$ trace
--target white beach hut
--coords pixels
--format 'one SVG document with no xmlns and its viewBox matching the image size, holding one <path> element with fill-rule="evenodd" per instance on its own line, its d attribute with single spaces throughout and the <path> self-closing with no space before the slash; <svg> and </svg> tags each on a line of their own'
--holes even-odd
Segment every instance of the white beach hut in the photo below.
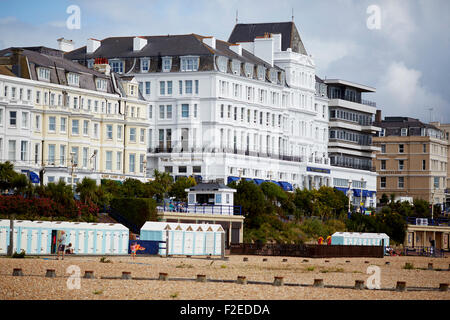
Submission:
<svg viewBox="0 0 450 320">
<path fill-rule="evenodd" d="M 14 231 L 13 252 L 20 252 L 23 248 L 27 255 L 42 255 L 51 254 L 56 252 L 56 239 L 58 231 L 65 230 L 67 238 L 67 244 L 71 243 L 74 254 L 93 255 L 113 255 L 128 254 L 129 230 L 124 226 L 120 224 L 68 222 L 42 221 L 14 220 Z M 10 239 L 9 228 L 10 230 L 10 220 L 0 220 L 0 254 L 6 254 Z"/>
<path fill-rule="evenodd" d="M 376 246 L 381 246 L 384 239 L 384 246 L 387 247 L 389 246 L 389 236 L 384 233 L 368 233 L 346 232 L 336 232 L 332 235 L 331 242 L 332 245 L 353 245 Z"/>
<path fill-rule="evenodd" d="M 168 235 L 168 255 L 222 255 L 224 238 L 224 231 L 221 225 L 211 224 L 168 223 L 166 222 L 146 222 L 141 229 L 140 236 L 140 240 L 155 241 L 160 241 L 165 242 Z M 161 244 L 159 254 L 166 255 L 166 244 Z"/>
</svg>

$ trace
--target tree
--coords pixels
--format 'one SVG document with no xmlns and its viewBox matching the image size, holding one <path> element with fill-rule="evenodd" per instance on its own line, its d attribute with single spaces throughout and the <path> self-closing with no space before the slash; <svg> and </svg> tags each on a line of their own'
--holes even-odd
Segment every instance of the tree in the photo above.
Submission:
<svg viewBox="0 0 450 320">
<path fill-rule="evenodd" d="M 389 198 L 386 193 L 383 193 L 381 198 L 380 199 L 380 204 L 383 206 L 387 205 L 389 202 Z"/>
<path fill-rule="evenodd" d="M 79 193 L 80 195 L 80 200 L 85 204 L 90 202 L 91 201 L 96 203 L 98 199 L 97 200 L 97 196 L 96 192 L 98 188 L 95 180 L 85 177 L 82 181 L 81 183 L 77 183 L 75 191 Z"/>
<path fill-rule="evenodd" d="M 169 173 L 165 172 L 161 172 L 155 169 L 154 172 L 154 180 L 148 183 L 147 184 L 146 192 L 148 197 L 149 194 L 156 197 L 156 200 L 159 202 L 163 201 L 166 197 L 170 188 L 170 187 L 173 183 L 173 179 L 171 175 Z"/>
<path fill-rule="evenodd" d="M 259 228 L 265 221 L 268 215 L 273 213 L 266 211 L 267 207 L 266 200 L 264 194 L 261 189 L 257 185 L 252 182 L 244 180 L 240 180 L 238 185 L 234 182 L 230 183 L 229 186 L 236 189 L 237 191 L 234 196 L 234 204 L 242 207 L 242 212 L 245 217 L 244 223 L 246 228 L 252 229 L 253 228 Z"/>
<path fill-rule="evenodd" d="M 190 188 L 196 185 L 196 180 L 192 177 L 180 177 L 175 183 L 170 186 L 169 193 L 168 191 L 169 196 L 174 197 L 176 201 L 187 202 L 187 192 L 184 190 Z"/>
<path fill-rule="evenodd" d="M 130 198 L 141 198 L 145 197 L 145 195 L 144 184 L 140 181 L 136 179 L 128 178 L 122 183 L 121 190 L 121 197 Z"/>
<path fill-rule="evenodd" d="M 62 205 L 69 210 L 75 206 L 74 203 L 75 203 L 74 196 L 71 185 L 67 185 L 64 181 L 60 181 L 57 183 L 49 183 L 43 188 L 39 189 L 39 191 L 42 192 L 39 196 L 49 198 Z"/>
<path fill-rule="evenodd" d="M 276 203 L 279 203 L 287 199 L 287 195 L 286 194 L 281 187 L 271 182 L 263 182 L 260 186 L 260 187 L 266 198 L 268 200 L 273 204 L 276 205 Z"/>
<path fill-rule="evenodd" d="M 314 209 L 313 202 L 314 204 L 314 192 L 311 190 L 306 189 L 300 190 L 301 189 L 296 189 L 295 191 L 294 200 L 293 200 L 295 205 L 298 210 L 299 217 L 296 218 L 298 218 L 301 216 L 312 216 Z"/>
<path fill-rule="evenodd" d="M 393 241 L 399 244 L 403 243 L 406 236 L 407 224 L 404 218 L 399 214 L 395 212 L 390 212 L 387 210 L 383 210 L 375 216 L 380 228 L 380 232 L 386 233 Z"/>
<path fill-rule="evenodd" d="M 14 166 L 11 162 L 7 161 L 4 163 L 0 163 L 0 190 L 3 192 L 12 188 L 13 179 L 18 175 L 14 170 Z"/>
<path fill-rule="evenodd" d="M 15 194 L 24 194 L 31 184 L 31 183 L 27 176 L 23 174 L 17 174 L 12 178 L 11 185 L 11 189 L 15 189 Z"/>
<path fill-rule="evenodd" d="M 416 217 L 423 218 L 427 218 L 431 217 L 430 207 L 430 203 L 428 201 L 416 198 L 413 202 L 413 215 Z"/>
</svg>

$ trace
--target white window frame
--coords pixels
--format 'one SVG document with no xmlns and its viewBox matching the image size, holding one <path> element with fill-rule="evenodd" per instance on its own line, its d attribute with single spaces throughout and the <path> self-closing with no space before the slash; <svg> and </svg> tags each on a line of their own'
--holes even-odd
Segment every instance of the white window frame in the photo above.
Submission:
<svg viewBox="0 0 450 320">
<path fill-rule="evenodd" d="M 198 71 L 199 63 L 199 57 L 197 56 L 182 56 L 184 57 L 180 57 L 180 71 L 184 72 L 197 71 Z"/>
<path fill-rule="evenodd" d="M 163 57 L 162 60 L 162 71 L 165 72 L 170 72 L 172 67 L 172 57 Z"/>
<path fill-rule="evenodd" d="M 75 73 L 69 72 L 67 75 L 67 79 L 68 85 L 73 86 L 79 86 L 79 79 L 80 75 Z"/>
<path fill-rule="evenodd" d="M 144 72 L 148 72 L 150 69 L 150 58 L 141 58 L 140 60 L 141 64 L 140 63 L 141 70 L 139 71 Z M 146 62 L 146 68 L 144 68 L 144 62 Z"/>
<path fill-rule="evenodd" d="M 43 81 L 51 82 L 50 81 L 50 69 L 48 68 L 43 67 L 39 67 L 37 68 L 38 80 Z"/>
</svg>

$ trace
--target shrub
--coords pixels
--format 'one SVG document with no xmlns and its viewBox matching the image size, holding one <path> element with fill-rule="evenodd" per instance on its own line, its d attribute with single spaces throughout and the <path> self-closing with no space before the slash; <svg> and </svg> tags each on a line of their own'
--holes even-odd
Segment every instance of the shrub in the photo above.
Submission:
<svg viewBox="0 0 450 320">
<path fill-rule="evenodd" d="M 14 252 L 12 256 L 12 258 L 25 258 L 25 255 L 26 253 L 24 249 L 22 249 L 20 253 Z"/>
<path fill-rule="evenodd" d="M 413 263 L 405 263 L 405 267 L 404 265 L 403 269 L 410 270 L 414 269 L 414 267 Z"/>
<path fill-rule="evenodd" d="M 116 198 L 111 201 L 111 206 L 112 210 L 122 216 L 131 223 L 132 223 L 139 229 L 148 221 L 157 221 L 157 217 L 156 204 L 155 200 L 151 199 L 143 198 Z"/>
</svg>

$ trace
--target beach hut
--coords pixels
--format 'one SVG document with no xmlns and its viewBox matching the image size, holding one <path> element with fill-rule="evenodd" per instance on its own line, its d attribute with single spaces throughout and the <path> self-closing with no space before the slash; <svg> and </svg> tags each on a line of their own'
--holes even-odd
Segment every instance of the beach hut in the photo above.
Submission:
<svg viewBox="0 0 450 320">
<path fill-rule="evenodd" d="M 13 252 L 20 252 L 24 249 L 27 255 L 40 255 L 53 254 L 57 252 L 57 240 L 61 231 L 65 231 L 67 239 L 67 244 L 72 243 L 73 254 L 92 255 L 119 255 L 128 253 L 129 231 L 126 227 L 120 224 L 96 223 L 74 222 L 42 221 L 14 220 L 14 231 Z M 6 254 L 10 239 L 9 228 L 10 230 L 10 220 L 0 220 L 0 254 Z"/>
<path fill-rule="evenodd" d="M 165 242 L 168 235 L 168 255 L 222 255 L 224 248 L 224 231 L 221 225 L 213 224 L 200 224 L 178 223 L 156 222 L 146 222 L 141 229 L 140 234 L 140 240 Z M 162 243 L 159 252 L 160 255 L 166 255 L 166 244 Z"/>
<path fill-rule="evenodd" d="M 387 247 L 389 246 L 389 236 L 384 233 L 367 233 L 345 232 L 335 232 L 332 236 L 331 245 L 348 245 L 381 246 L 382 244 L 382 240 L 384 240 L 384 246 Z"/>
</svg>

